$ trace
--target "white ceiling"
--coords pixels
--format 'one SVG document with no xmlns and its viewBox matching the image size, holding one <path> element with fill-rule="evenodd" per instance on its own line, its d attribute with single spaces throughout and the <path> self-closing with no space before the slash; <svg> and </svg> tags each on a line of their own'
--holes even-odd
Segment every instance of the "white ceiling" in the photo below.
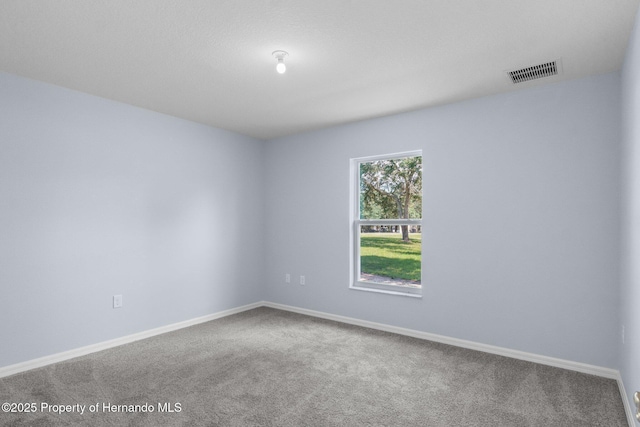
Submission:
<svg viewBox="0 0 640 427">
<path fill-rule="evenodd" d="M 0 0 L 0 70 L 6 71 L 262 139 L 267 139 L 313 129 L 548 83 L 620 70 L 639 0 L 187 0 Z M 561 58 L 563 74 L 513 86 L 506 77 L 506 71 Z M 272 50 L 288 50 L 286 75 L 277 75 Z"/>
</svg>

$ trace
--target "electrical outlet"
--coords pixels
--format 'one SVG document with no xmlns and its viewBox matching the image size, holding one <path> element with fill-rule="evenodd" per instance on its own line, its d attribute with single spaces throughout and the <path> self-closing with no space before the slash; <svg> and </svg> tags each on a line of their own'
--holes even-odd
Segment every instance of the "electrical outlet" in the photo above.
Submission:
<svg viewBox="0 0 640 427">
<path fill-rule="evenodd" d="M 291 281 L 291 276 L 288 272 L 286 275 L 285 273 L 285 283 L 290 283 Z"/>
<path fill-rule="evenodd" d="M 305 276 L 301 275 L 300 278 L 300 285 L 305 285 Z"/>
<path fill-rule="evenodd" d="M 122 306 L 122 295 L 114 295 L 113 298 L 113 308 L 121 308 Z"/>
</svg>

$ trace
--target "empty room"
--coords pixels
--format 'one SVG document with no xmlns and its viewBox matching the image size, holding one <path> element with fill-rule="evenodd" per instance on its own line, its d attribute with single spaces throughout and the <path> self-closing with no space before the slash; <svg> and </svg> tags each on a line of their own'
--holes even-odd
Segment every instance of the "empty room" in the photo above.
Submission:
<svg viewBox="0 0 640 427">
<path fill-rule="evenodd" d="M 640 0 L 398 0 L 223 0 L 47 0 L 0 0 L 0 425 L 25 426 L 570 426 L 640 426 Z"/>
</svg>

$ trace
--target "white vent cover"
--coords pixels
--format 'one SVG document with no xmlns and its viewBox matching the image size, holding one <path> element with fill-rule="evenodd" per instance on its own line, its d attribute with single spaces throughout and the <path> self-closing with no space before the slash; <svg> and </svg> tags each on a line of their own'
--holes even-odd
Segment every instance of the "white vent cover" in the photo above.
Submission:
<svg viewBox="0 0 640 427">
<path fill-rule="evenodd" d="M 515 84 L 550 76 L 557 75 L 559 71 L 559 65 L 557 60 L 545 63 L 507 72 L 513 84 Z"/>
</svg>

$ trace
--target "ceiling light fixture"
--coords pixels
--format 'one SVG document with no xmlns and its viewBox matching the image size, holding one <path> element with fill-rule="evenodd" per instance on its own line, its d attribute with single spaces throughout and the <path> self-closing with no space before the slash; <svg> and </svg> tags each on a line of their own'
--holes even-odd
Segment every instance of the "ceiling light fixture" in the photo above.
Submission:
<svg viewBox="0 0 640 427">
<path fill-rule="evenodd" d="M 277 50 L 271 53 L 277 59 L 277 63 L 276 68 L 277 72 L 281 74 L 285 73 L 286 69 L 286 66 L 284 62 L 284 57 L 288 56 L 288 52 L 281 50 Z"/>
</svg>

